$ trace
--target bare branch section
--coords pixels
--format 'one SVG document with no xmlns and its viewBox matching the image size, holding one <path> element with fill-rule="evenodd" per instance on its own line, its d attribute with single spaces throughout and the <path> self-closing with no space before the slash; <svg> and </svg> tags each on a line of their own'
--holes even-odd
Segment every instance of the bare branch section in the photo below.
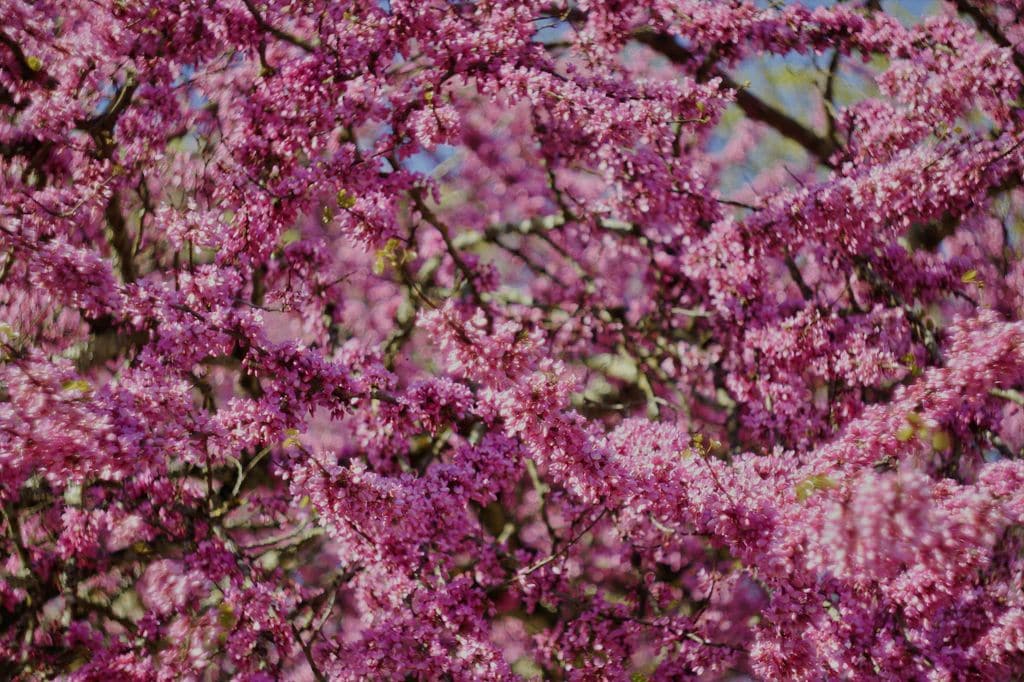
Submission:
<svg viewBox="0 0 1024 682">
<path fill-rule="evenodd" d="M 720 78 L 724 86 L 736 92 L 736 104 L 750 118 L 769 126 L 783 136 L 796 142 L 822 164 L 828 166 L 832 165 L 830 158 L 837 149 L 836 145 L 829 139 L 820 135 L 785 112 L 770 105 L 737 83 L 733 78 L 714 65 L 708 72 L 708 77 Z M 670 35 L 641 30 L 635 35 L 635 39 L 677 64 L 691 66 L 695 56 Z"/>
<path fill-rule="evenodd" d="M 314 53 L 316 50 L 316 46 L 304 39 L 278 28 L 267 22 L 252 0 L 243 0 L 244 5 L 257 24 L 262 30 L 278 39 L 300 48 L 307 53 Z"/>
<path fill-rule="evenodd" d="M 970 0 L 954 0 L 957 11 L 971 18 L 979 28 L 995 42 L 998 46 L 1012 50 L 1014 63 L 1024 76 L 1024 56 L 1010 40 L 990 13 L 990 9 L 979 6 Z"/>
</svg>

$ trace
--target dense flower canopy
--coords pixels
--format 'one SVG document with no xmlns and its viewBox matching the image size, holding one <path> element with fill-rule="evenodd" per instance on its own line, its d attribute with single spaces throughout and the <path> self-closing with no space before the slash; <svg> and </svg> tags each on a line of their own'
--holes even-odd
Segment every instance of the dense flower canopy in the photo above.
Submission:
<svg viewBox="0 0 1024 682">
<path fill-rule="evenodd" d="M 1024 189 L 1024 27 L 1021 1 L 768 3 L 745 0 L 363 0 L 0 0 L 0 677 L 7 679 L 473 680 L 886 679 L 1006 679 L 1024 673 Z M 793 80 L 789 93 L 770 90 L 771 76 Z"/>
</svg>

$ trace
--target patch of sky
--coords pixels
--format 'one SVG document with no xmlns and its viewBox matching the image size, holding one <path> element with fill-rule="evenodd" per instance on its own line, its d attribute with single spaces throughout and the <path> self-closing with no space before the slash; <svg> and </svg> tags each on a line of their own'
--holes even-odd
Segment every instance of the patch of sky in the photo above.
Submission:
<svg viewBox="0 0 1024 682">
<path fill-rule="evenodd" d="M 820 132 L 823 128 L 822 95 L 832 54 L 831 50 L 819 54 L 762 55 L 744 61 L 731 71 L 734 79 L 763 101 L 788 113 L 807 126 Z M 855 60 L 846 58 L 837 72 L 833 88 L 836 105 L 841 108 L 878 93 L 869 68 L 865 69 Z M 723 189 L 731 189 L 744 184 L 761 171 L 764 160 L 770 156 L 788 158 L 798 165 L 803 152 L 793 143 L 780 137 L 770 142 L 770 148 L 762 146 L 750 153 L 747 164 L 727 171 L 723 179 Z M 937 0 L 882 0 L 882 9 L 908 25 L 919 23 L 939 9 Z M 733 106 L 716 129 L 709 142 L 710 151 L 720 151 L 728 141 L 739 113 Z M 799 4 L 811 8 L 836 6 L 838 0 L 755 0 L 759 6 L 780 8 Z"/>
<path fill-rule="evenodd" d="M 451 167 L 452 163 L 458 160 L 455 156 L 457 148 L 446 144 L 442 144 L 430 151 L 420 151 L 403 160 L 402 165 L 406 170 L 427 175 L 437 175 L 441 174 Z"/>
<path fill-rule="evenodd" d="M 912 21 L 918 20 L 923 16 L 934 11 L 937 4 L 935 0 L 882 0 L 881 5 L 883 10 L 903 20 Z M 838 0 L 756 0 L 755 4 L 763 8 L 774 7 L 781 7 L 800 4 L 809 8 L 824 7 L 831 7 L 839 4 Z"/>
<path fill-rule="evenodd" d="M 571 29 L 571 25 L 566 21 L 562 20 L 557 17 L 552 17 L 534 20 L 535 32 L 532 37 L 533 42 L 544 44 L 550 44 L 562 42 L 568 38 L 568 34 Z"/>
</svg>

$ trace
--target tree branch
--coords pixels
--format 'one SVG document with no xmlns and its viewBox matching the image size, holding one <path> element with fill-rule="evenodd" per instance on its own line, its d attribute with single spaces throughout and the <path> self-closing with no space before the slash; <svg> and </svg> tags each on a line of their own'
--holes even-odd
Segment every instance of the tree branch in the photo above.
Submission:
<svg viewBox="0 0 1024 682">
<path fill-rule="evenodd" d="M 830 157 L 837 149 L 835 144 L 782 111 L 762 100 L 748 90 L 736 83 L 730 75 L 715 66 L 707 70 L 710 78 L 720 78 L 724 87 L 735 90 L 737 106 L 750 118 L 767 125 L 783 136 L 796 142 L 825 166 L 832 167 Z M 694 60 L 694 54 L 678 43 L 672 35 L 642 31 L 634 35 L 637 41 L 649 47 L 676 64 L 685 65 Z"/>
<path fill-rule="evenodd" d="M 308 53 L 313 53 L 316 49 L 314 45 L 307 41 L 297 36 L 277 28 L 266 21 L 253 4 L 251 0 L 243 0 L 244 5 L 257 24 L 262 30 L 283 41 L 298 47 Z"/>
</svg>

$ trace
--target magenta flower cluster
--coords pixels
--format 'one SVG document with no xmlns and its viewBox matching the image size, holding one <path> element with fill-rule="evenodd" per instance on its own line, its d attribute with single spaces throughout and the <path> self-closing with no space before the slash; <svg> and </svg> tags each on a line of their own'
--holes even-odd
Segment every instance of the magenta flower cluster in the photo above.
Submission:
<svg viewBox="0 0 1024 682">
<path fill-rule="evenodd" d="M 0 678 L 91 680 L 1010 680 L 1024 673 L 1024 48 L 1024 3 L 938 0 L 916 18 L 889 2 L 839 2 L 820 7 L 746 0 L 2 0 L 0 17 Z M 755 64 L 799 83 L 798 93 L 780 97 L 741 76 Z"/>
</svg>

